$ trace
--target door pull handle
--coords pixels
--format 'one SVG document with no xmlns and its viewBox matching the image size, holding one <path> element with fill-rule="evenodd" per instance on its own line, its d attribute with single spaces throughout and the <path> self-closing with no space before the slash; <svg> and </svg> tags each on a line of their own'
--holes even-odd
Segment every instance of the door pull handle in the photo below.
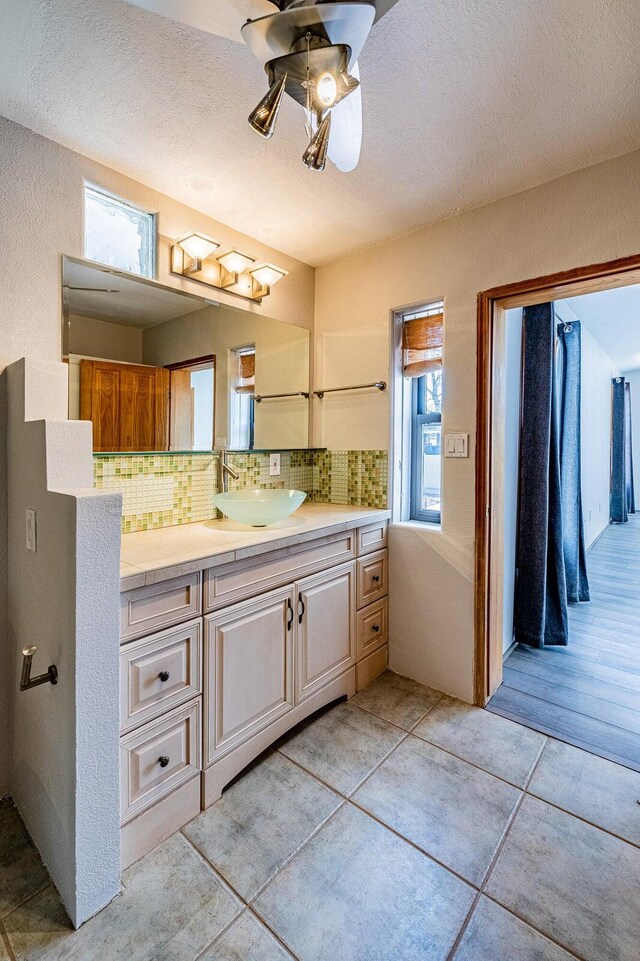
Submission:
<svg viewBox="0 0 640 961">
<path fill-rule="evenodd" d="M 305 605 L 302 594 L 299 598 L 299 608 L 298 624 L 302 624 L 303 619 L 305 612 Z M 301 610 L 300 608 L 301 604 Z"/>
</svg>

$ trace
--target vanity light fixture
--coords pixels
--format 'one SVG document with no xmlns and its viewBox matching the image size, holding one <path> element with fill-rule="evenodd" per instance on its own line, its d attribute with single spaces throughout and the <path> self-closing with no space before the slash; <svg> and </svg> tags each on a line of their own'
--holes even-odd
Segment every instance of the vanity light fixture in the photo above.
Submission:
<svg viewBox="0 0 640 961">
<path fill-rule="evenodd" d="M 269 294 L 272 286 L 287 275 L 288 271 L 269 263 L 256 264 L 256 259 L 234 248 L 216 257 L 211 256 L 222 245 L 203 234 L 193 232 L 171 246 L 171 272 L 257 302 Z"/>
<path fill-rule="evenodd" d="M 185 273 L 197 271 L 201 269 L 203 259 L 204 260 L 220 247 L 219 243 L 211 238 L 199 232 L 192 232 L 177 242 L 193 263 L 185 269 Z"/>
<path fill-rule="evenodd" d="M 252 268 L 250 268 L 248 272 L 261 288 L 266 288 L 267 292 L 278 282 L 286 276 L 289 272 L 270 263 L 264 262 Z"/>
<path fill-rule="evenodd" d="M 216 258 L 225 270 L 232 274 L 240 274 L 249 268 L 255 263 L 255 259 L 234 249 Z"/>
</svg>

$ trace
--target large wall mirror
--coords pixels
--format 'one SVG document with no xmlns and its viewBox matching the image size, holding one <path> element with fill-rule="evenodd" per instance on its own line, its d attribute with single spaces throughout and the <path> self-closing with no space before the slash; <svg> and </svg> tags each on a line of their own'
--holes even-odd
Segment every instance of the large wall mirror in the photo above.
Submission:
<svg viewBox="0 0 640 961">
<path fill-rule="evenodd" d="M 202 451 L 224 446 L 234 450 L 306 448 L 309 442 L 309 332 L 305 329 L 158 284 L 85 261 L 63 257 L 63 359 L 69 363 L 69 418 L 93 421 L 95 452 L 164 451 Z"/>
</svg>

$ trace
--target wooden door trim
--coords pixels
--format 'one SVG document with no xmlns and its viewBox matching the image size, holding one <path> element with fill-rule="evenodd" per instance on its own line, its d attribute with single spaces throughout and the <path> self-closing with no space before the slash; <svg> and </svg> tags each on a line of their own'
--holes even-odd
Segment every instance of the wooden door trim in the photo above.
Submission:
<svg viewBox="0 0 640 961">
<path fill-rule="evenodd" d="M 494 322 L 497 306 L 504 309 L 605 290 L 640 282 L 640 254 L 602 263 L 580 267 L 491 288 L 477 295 L 476 438 L 474 614 L 474 691 L 476 704 L 484 706 L 493 692 L 490 687 L 492 673 L 501 679 L 502 651 L 496 651 L 495 640 L 500 640 L 501 632 L 492 638 L 489 621 L 490 601 L 490 578 L 491 518 L 488 512 L 492 493 L 492 448 L 493 382 Z"/>
</svg>

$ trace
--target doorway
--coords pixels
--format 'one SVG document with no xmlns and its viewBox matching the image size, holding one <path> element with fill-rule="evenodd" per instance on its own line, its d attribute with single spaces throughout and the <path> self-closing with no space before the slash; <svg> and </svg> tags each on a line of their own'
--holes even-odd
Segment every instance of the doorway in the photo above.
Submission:
<svg viewBox="0 0 640 961">
<path fill-rule="evenodd" d="M 640 601 L 636 598 L 640 574 L 640 515 L 630 514 L 628 523 L 609 525 L 609 450 L 611 375 L 640 368 L 640 308 L 635 329 L 627 340 L 635 345 L 628 358 L 622 358 L 619 332 L 612 330 L 620 321 L 622 299 L 630 294 L 640 307 L 640 257 L 532 280 L 479 294 L 478 322 L 478 411 L 476 516 L 476 701 L 490 710 L 640 770 Z M 519 495 L 518 431 L 520 423 L 519 368 L 514 375 L 514 358 L 520 362 L 518 315 L 526 307 L 551 303 L 566 325 L 572 317 L 583 330 L 588 418 L 600 418 L 583 429 L 583 510 L 587 565 L 592 581 L 592 599 L 586 604 L 568 604 L 568 645 L 538 648 L 512 642 L 515 541 L 512 528 L 526 504 L 515 511 Z M 607 349 L 617 357 L 607 370 Z M 640 382 L 636 388 L 636 403 L 640 403 Z M 595 356 L 601 369 L 592 369 Z"/>
</svg>

